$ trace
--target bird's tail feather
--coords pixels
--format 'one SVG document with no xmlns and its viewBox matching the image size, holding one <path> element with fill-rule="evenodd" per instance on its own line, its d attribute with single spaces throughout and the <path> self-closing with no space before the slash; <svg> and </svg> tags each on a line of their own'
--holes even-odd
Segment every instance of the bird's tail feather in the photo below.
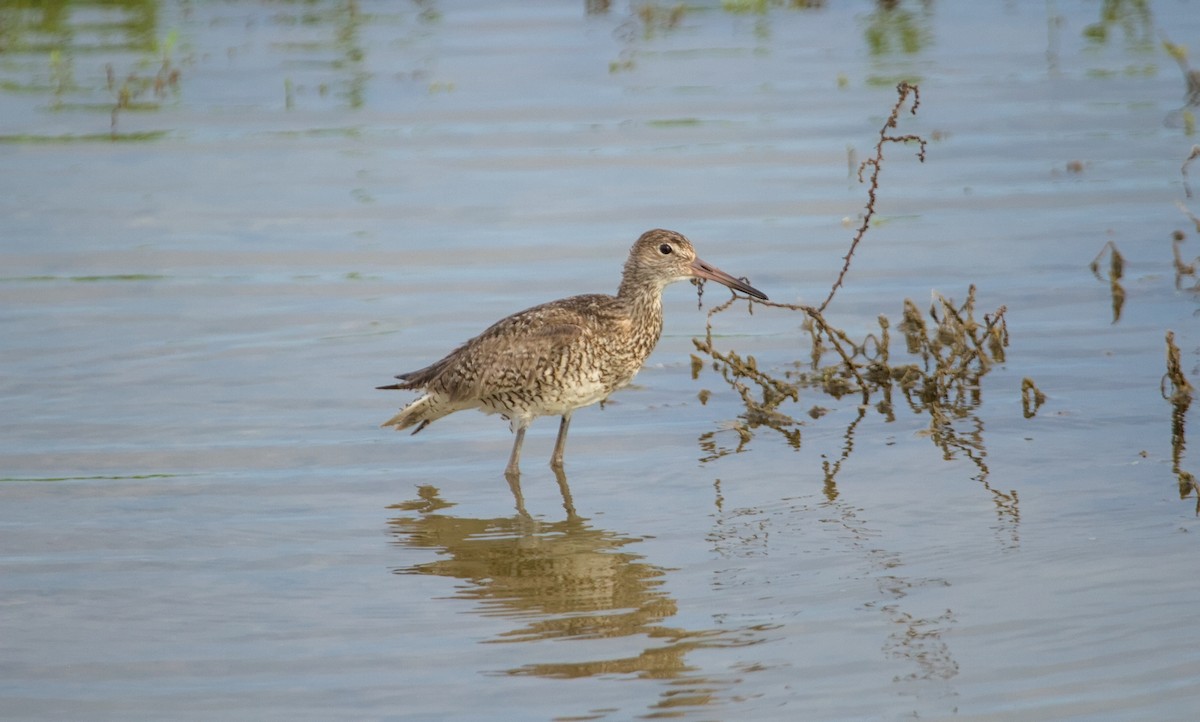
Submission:
<svg viewBox="0 0 1200 722">
<path fill-rule="evenodd" d="M 433 421 L 450 412 L 439 407 L 433 395 L 425 395 L 412 402 L 391 418 L 382 424 L 381 427 L 393 427 L 400 431 L 414 426 L 418 427 L 411 433 L 415 434 L 423 429 Z"/>
<path fill-rule="evenodd" d="M 416 380 L 410 379 L 413 375 L 422 372 L 409 372 L 411 373 L 401 374 L 394 377 L 400 381 L 397 383 L 383 386 L 375 387 L 378 390 L 412 390 L 422 387 L 427 379 L 423 378 Z"/>
<path fill-rule="evenodd" d="M 437 377 L 452 359 L 451 355 L 439 361 L 422 369 L 397 375 L 393 378 L 399 379 L 399 383 L 376 387 L 380 390 L 411 390 L 425 388 Z"/>
</svg>

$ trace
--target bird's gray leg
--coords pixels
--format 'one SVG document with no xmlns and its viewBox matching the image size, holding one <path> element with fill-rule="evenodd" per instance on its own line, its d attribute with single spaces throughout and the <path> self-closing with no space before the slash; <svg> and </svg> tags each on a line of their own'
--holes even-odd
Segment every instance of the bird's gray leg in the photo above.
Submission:
<svg viewBox="0 0 1200 722">
<path fill-rule="evenodd" d="M 553 469 L 562 469 L 563 466 L 564 452 L 568 429 L 571 417 L 571 411 L 562 416 L 560 427 L 550 464 Z"/>
<path fill-rule="evenodd" d="M 509 461 L 505 471 L 505 477 L 510 486 L 519 516 L 524 519 L 529 519 L 530 517 L 526 509 L 520 485 L 519 459 L 524 437 L 526 426 L 522 425 L 515 430 L 516 437 Z"/>
<path fill-rule="evenodd" d="M 513 447 L 508 464 L 505 471 L 505 477 L 511 480 L 520 476 L 519 465 L 520 454 L 526 429 L 525 425 L 522 425 L 517 428 Z"/>
</svg>

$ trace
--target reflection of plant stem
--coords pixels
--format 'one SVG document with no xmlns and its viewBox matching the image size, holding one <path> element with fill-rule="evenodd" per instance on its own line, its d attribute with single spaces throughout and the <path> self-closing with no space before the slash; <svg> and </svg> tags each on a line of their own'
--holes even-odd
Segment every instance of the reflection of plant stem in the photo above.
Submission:
<svg viewBox="0 0 1200 722">
<path fill-rule="evenodd" d="M 1113 317 L 1112 323 L 1117 323 L 1120 319 L 1121 314 L 1126 297 L 1126 293 L 1120 281 L 1123 277 L 1125 259 L 1118 249 L 1114 241 L 1108 240 L 1097 255 L 1089 265 L 1089 267 L 1098 280 L 1104 281 L 1100 274 L 1100 263 L 1106 253 L 1109 253 L 1109 274 L 1108 279 L 1112 301 Z"/>
<path fill-rule="evenodd" d="M 1028 419 L 1036 415 L 1037 411 L 1046 400 L 1046 396 L 1036 385 L 1031 378 L 1025 377 L 1022 381 L 1022 408 L 1024 417 Z"/>
<path fill-rule="evenodd" d="M 70 57 L 64 58 L 61 50 L 55 49 L 50 52 L 51 74 L 54 86 L 54 109 L 61 109 L 66 94 L 74 87 Z"/>
<path fill-rule="evenodd" d="M 1167 370 L 1162 379 L 1161 388 L 1163 397 L 1172 404 L 1172 471 L 1176 474 L 1181 498 L 1185 498 L 1195 491 L 1197 495 L 1197 514 L 1200 514 L 1200 485 L 1194 475 L 1182 469 L 1181 465 L 1186 445 L 1186 416 L 1194 395 L 1194 388 L 1182 371 L 1181 354 L 1174 341 L 1174 333 L 1169 330 L 1166 334 L 1167 351 L 1166 356 Z"/>
<path fill-rule="evenodd" d="M 1185 196 L 1189 199 L 1193 197 L 1188 175 L 1188 167 L 1196 158 L 1200 157 L 1200 145 L 1194 145 L 1191 150 L 1190 154 L 1183 163 L 1181 169 L 1181 173 L 1183 177 L 1183 184 L 1185 192 Z"/>
<path fill-rule="evenodd" d="M 171 55 L 177 41 L 178 35 L 177 31 L 171 30 L 160 44 L 162 55 L 159 69 L 153 77 L 141 75 L 137 72 L 131 72 L 118 86 L 114 69 L 110 63 L 106 65 L 106 84 L 109 91 L 115 94 L 110 120 L 110 135 L 115 140 L 118 136 L 118 121 L 121 113 L 135 108 L 146 109 L 157 109 L 157 103 L 137 103 L 139 98 L 150 90 L 156 99 L 163 99 L 169 91 L 178 91 L 181 74 L 179 69 L 174 65 Z"/>
<path fill-rule="evenodd" d="M 1183 74 L 1185 82 L 1185 105 L 1181 108 L 1168 115 L 1168 125 L 1174 125 L 1176 121 L 1183 127 L 1185 135 L 1190 136 L 1195 133 L 1196 110 L 1200 105 L 1200 70 L 1192 69 L 1188 61 L 1186 47 L 1171 42 L 1160 29 L 1159 33 L 1163 47 L 1179 66 Z M 1185 165 L 1185 191 L 1188 198 L 1192 198 L 1191 191 L 1186 182 L 1186 162 Z M 1193 148 L 1193 158 L 1196 154 L 1197 148 Z"/>
<path fill-rule="evenodd" d="M 872 528 L 860 516 L 862 509 L 846 501 L 830 501 L 826 506 L 832 511 L 821 521 L 833 526 L 845 545 L 859 556 L 876 585 L 881 598 L 866 603 L 863 608 L 877 608 L 894 629 L 881 649 L 888 657 L 916 664 L 916 672 L 893 678 L 896 683 L 938 679 L 949 680 L 958 674 L 959 666 L 942 635 L 956 620 L 952 609 L 934 617 L 919 616 L 905 609 L 905 600 L 913 590 L 925 587 L 945 587 L 950 585 L 945 579 L 913 577 L 903 574 L 904 561 L 900 554 L 881 547 L 878 530 Z"/>
<path fill-rule="evenodd" d="M 1172 235 L 1172 241 L 1173 263 L 1176 274 L 1176 288 L 1178 289 L 1180 285 L 1180 277 L 1187 275 L 1195 275 L 1196 271 L 1196 263 L 1200 258 L 1196 259 L 1189 263 L 1183 261 L 1181 247 L 1186 239 L 1186 235 L 1181 231 L 1176 230 Z"/>
<path fill-rule="evenodd" d="M 1162 383 L 1163 397 L 1174 403 L 1188 405 L 1195 390 L 1182 371 L 1181 354 L 1174 341 L 1174 334 L 1171 330 L 1166 333 L 1167 355 L 1167 370 Z"/>
<path fill-rule="evenodd" d="M 959 452 L 973 463 L 980 472 L 974 477 L 992 496 L 1000 523 L 1009 528 L 1013 546 L 1017 544 L 1017 528 L 1020 518 L 1018 491 L 1003 492 L 993 488 L 989 481 L 990 470 L 985 460 L 987 455 L 983 434 L 983 422 L 978 416 L 959 412 L 958 418 L 969 422 L 971 429 L 965 433 L 961 433 L 954 427 L 954 420 L 940 408 L 931 412 L 930 435 L 935 444 L 942 449 L 946 461 L 954 458 L 955 452 Z"/>
<path fill-rule="evenodd" d="M 1188 177 L 1188 167 L 1196 158 L 1200 157 L 1200 145 L 1194 145 L 1190 153 L 1181 166 L 1181 173 L 1186 197 L 1190 199 L 1192 194 Z M 1177 206 L 1193 223 L 1197 233 L 1200 233 L 1200 218 L 1193 214 L 1187 206 L 1181 201 L 1176 201 Z M 1176 262 L 1177 276 L 1182 265 L 1179 258 L 1178 249 L 1176 249 Z M 1176 232 L 1174 239 L 1177 244 L 1183 242 L 1183 236 L 1181 232 Z M 1194 266 L 1187 272 L 1194 273 Z"/>
<path fill-rule="evenodd" d="M 824 483 L 823 492 L 828 501 L 833 502 L 839 497 L 836 481 L 836 477 L 840 470 L 843 462 L 848 459 L 854 447 L 854 437 L 857 426 L 864 419 L 868 406 L 862 405 L 857 408 L 857 416 L 847 426 L 843 435 L 844 442 L 841 455 L 837 461 L 831 463 L 828 459 L 823 460 L 822 465 L 824 476 Z"/>
</svg>

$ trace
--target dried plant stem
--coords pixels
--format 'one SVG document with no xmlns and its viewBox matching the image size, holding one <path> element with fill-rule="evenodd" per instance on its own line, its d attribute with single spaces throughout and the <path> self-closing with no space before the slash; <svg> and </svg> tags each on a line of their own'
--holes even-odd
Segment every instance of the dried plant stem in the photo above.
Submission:
<svg viewBox="0 0 1200 722">
<path fill-rule="evenodd" d="M 884 143 L 896 143 L 915 142 L 919 144 L 917 156 L 924 163 L 926 151 L 926 140 L 914 134 L 898 135 L 891 135 L 890 131 L 897 127 L 900 111 L 911 93 L 913 100 L 910 112 L 915 115 L 919 106 L 919 87 L 903 81 L 896 87 L 899 97 L 893 107 L 887 120 L 880 130 L 874 156 L 863 161 L 858 167 L 858 181 L 868 183 L 868 201 L 859 227 L 843 260 L 844 264 L 825 299 L 816 310 L 823 312 L 832 301 L 838 289 L 843 286 L 845 278 L 849 270 L 855 251 L 864 237 L 876 212 L 877 191 L 879 187 L 879 176 L 882 169 Z M 864 182 L 863 173 L 869 165 L 872 169 L 869 180 Z"/>
<path fill-rule="evenodd" d="M 840 340 L 855 346 L 844 332 L 830 326 L 824 318 L 819 309 L 802 305 L 801 310 L 805 312 L 830 342 L 834 349 L 841 358 L 845 369 L 853 376 L 858 383 L 862 396 L 863 406 L 870 403 L 870 388 L 859 371 L 858 365 L 853 361 L 853 357 L 846 352 Z"/>
</svg>

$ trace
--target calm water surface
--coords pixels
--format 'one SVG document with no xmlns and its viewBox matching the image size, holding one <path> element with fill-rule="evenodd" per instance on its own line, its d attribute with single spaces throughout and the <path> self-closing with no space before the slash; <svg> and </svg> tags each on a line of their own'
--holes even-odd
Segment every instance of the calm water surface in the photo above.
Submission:
<svg viewBox="0 0 1200 722">
<path fill-rule="evenodd" d="M 1184 263 L 1200 255 L 1200 231 L 1178 206 L 1200 214 L 1181 168 L 1197 139 L 1185 75 L 1162 39 L 1200 51 L 1197 2 L 771 3 L 231 2 L 0 4 L 0 401 L 0 717 L 7 719 L 738 719 L 1193 720 L 1200 697 L 1196 559 L 1195 410 L 1163 400 L 1166 332 L 1173 330 L 1186 377 L 1200 385 L 1197 279 L 1173 263 L 1172 233 Z M 375 392 L 392 374 L 422 367 L 504 314 L 569 293 L 614 290 L 627 247 L 647 227 L 672 227 L 692 237 L 704 257 L 786 303 L 820 303 L 837 274 L 867 197 L 852 168 L 869 156 L 903 79 L 920 84 L 920 108 L 896 128 L 929 140 L 924 164 L 911 146 L 887 146 L 875 221 L 827 318 L 856 339 L 900 321 L 906 297 L 924 311 L 935 291 L 962 302 L 974 283 L 978 316 L 1006 307 L 1009 352 L 944 426 L 902 402 L 891 416 L 809 388 L 781 407 L 795 426 L 749 425 L 740 397 L 709 364 L 691 365 L 706 320 L 687 284 L 668 289 L 665 338 L 634 386 L 576 415 L 566 467 L 573 516 L 547 463 L 557 423 L 543 419 L 525 442 L 523 519 L 501 474 L 512 439 L 501 419 L 461 413 L 412 438 L 376 428 L 412 395 Z M 798 312 L 737 306 L 713 318 L 715 340 L 781 377 L 811 360 Z M 1048 397 L 1031 417 L 1021 406 L 1026 377 Z M 1114 284 L 1107 251 L 1111 241 L 1125 262 Z M 709 286 L 706 308 L 727 297 Z"/>
</svg>

